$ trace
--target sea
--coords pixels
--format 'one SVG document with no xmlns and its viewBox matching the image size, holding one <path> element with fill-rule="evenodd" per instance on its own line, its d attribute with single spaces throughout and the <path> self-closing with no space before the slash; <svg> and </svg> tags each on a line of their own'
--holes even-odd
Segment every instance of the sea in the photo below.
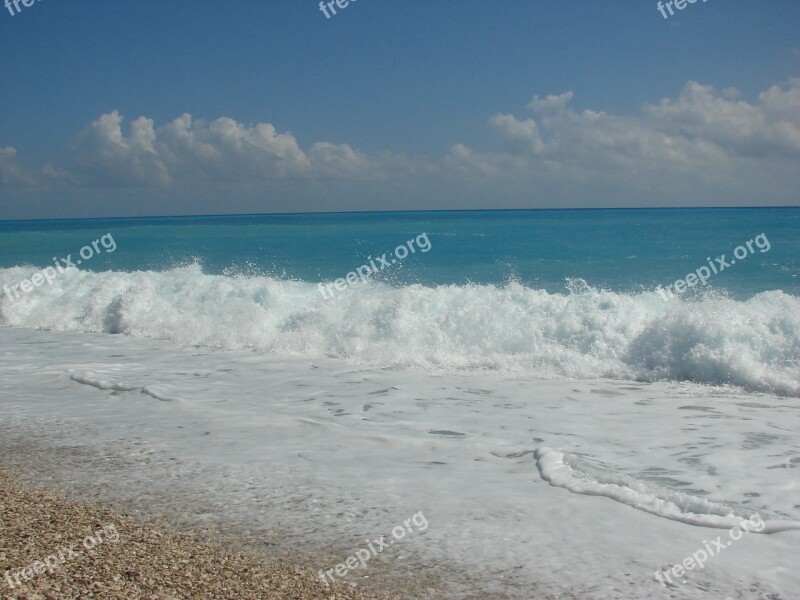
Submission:
<svg viewBox="0 0 800 600">
<path fill-rule="evenodd" d="M 800 208 L 695 209 L 458 211 L 252 215 L 0 222 L 0 436 L 54 450 L 79 449 L 92 459 L 64 459 L 49 475 L 102 496 L 154 507 L 169 505 L 173 519 L 189 527 L 216 526 L 328 571 L 382 535 L 393 543 L 340 578 L 347 582 L 408 592 L 411 581 L 426 582 L 413 598 L 696 598 L 789 600 L 800 595 Z M 411 516 L 422 513 L 428 525 L 394 536 Z"/>
</svg>

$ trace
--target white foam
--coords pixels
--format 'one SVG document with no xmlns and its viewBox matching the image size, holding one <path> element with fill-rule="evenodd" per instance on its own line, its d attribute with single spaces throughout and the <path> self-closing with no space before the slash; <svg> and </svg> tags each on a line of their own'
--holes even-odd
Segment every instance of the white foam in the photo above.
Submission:
<svg viewBox="0 0 800 600">
<path fill-rule="evenodd" d="M 543 446 L 535 451 L 535 456 L 541 476 L 553 486 L 561 487 L 575 493 L 607 497 L 652 514 L 692 525 L 729 529 L 746 525 L 746 521 L 756 516 L 757 512 L 749 511 L 744 515 L 737 514 L 737 509 L 733 506 L 654 485 L 612 470 L 600 468 L 578 458 Z M 763 528 L 750 530 L 761 533 L 772 533 L 800 528 L 800 522 L 788 520 L 766 520 Z"/>
<path fill-rule="evenodd" d="M 368 365 L 411 366 L 431 371 L 495 371 L 542 378 L 609 378 L 644 381 L 667 380 L 736 385 L 753 390 L 800 397 L 800 299 L 779 291 L 763 292 L 744 302 L 712 295 L 694 300 L 676 298 L 666 302 L 655 293 L 621 294 L 574 285 L 568 294 L 557 294 L 512 283 L 503 286 L 479 285 L 428 287 L 418 285 L 396 288 L 375 281 L 349 287 L 340 297 L 324 300 L 314 284 L 263 277 L 206 276 L 196 264 L 166 272 L 94 272 L 71 269 L 53 282 L 13 301 L 4 295 L 0 300 L 0 325 L 68 331 L 118 333 L 132 336 L 167 339 L 179 345 L 231 350 L 247 349 L 268 355 L 347 358 Z M 0 269 L 0 286 L 14 284 L 35 272 L 31 268 Z"/>
<path fill-rule="evenodd" d="M 69 376 L 72 381 L 94 387 L 100 390 L 129 391 L 139 390 L 140 387 L 118 382 L 112 382 L 108 380 L 96 377 L 90 374 L 72 373 Z"/>
<path fill-rule="evenodd" d="M 201 348 L 175 348 L 172 343 L 128 336 L 0 328 L 3 367 L 0 371 L 0 413 L 4 432 L 38 443 L 89 449 L 88 455 L 129 457 L 124 470 L 112 459 L 86 465 L 83 456 L 51 452 L 70 485 L 85 484 L 98 494 L 118 494 L 146 505 L 178 489 L 184 498 L 180 516 L 199 528 L 210 517 L 272 541 L 276 530 L 298 549 L 313 545 L 341 549 L 341 556 L 318 566 L 326 569 L 420 510 L 431 526 L 384 554 L 392 568 L 427 573 L 438 563 L 493 583 L 498 594 L 508 598 L 563 597 L 668 600 L 763 596 L 792 598 L 800 596 L 800 576 L 793 567 L 800 547 L 800 530 L 744 536 L 669 588 L 662 588 L 653 574 L 664 565 L 676 564 L 724 531 L 706 528 L 715 520 L 758 513 L 768 521 L 800 521 L 797 483 L 799 412 L 794 398 L 683 383 L 634 384 L 610 380 L 532 380 L 493 372 L 449 374 L 365 366 L 350 360 L 287 358 L 242 351 L 217 352 Z M 542 475 L 588 490 L 603 485 L 620 497 L 685 514 L 699 514 L 702 526 L 640 510 L 605 496 L 571 492 L 545 482 Z M 143 389 L 185 401 L 156 402 Z M 476 597 L 475 587 L 449 597 Z M 537 450 L 545 468 L 540 472 L 532 456 Z"/>
<path fill-rule="evenodd" d="M 121 382 L 114 382 L 97 377 L 90 373 L 70 373 L 69 378 L 77 383 L 90 386 L 105 391 L 109 390 L 122 392 L 137 391 L 158 400 L 165 401 L 185 401 L 176 395 L 166 386 L 161 385 L 157 386 L 139 386 Z"/>
</svg>

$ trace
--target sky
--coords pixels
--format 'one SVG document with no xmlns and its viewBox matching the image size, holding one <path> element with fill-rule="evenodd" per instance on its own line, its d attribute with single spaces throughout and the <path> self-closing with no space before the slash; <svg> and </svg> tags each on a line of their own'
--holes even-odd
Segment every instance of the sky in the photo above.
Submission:
<svg viewBox="0 0 800 600">
<path fill-rule="evenodd" d="M 609 207 L 800 206 L 800 3 L 796 0 L 687 0 L 682 10 L 649 0 L 505 0 L 501 2 L 425 0 L 353 0 L 327 17 L 316 0 L 157 1 L 33 0 L 4 7 L 0 1 L 0 219 L 31 219 L 293 212 Z"/>
</svg>

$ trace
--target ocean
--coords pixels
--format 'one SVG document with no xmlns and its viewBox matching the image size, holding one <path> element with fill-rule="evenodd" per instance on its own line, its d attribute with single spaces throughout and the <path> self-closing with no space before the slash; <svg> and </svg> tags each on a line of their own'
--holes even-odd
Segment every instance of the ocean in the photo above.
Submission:
<svg viewBox="0 0 800 600">
<path fill-rule="evenodd" d="M 403 578 L 422 572 L 440 578 L 443 597 L 622 598 L 800 598 L 797 558 L 800 553 L 800 209 L 741 209 L 575 210 L 367 213 L 0 222 L 0 407 L 5 434 L 134 460 L 123 473 L 77 463 L 63 471 L 88 486 L 101 475 L 106 495 L 147 502 L 180 489 L 179 517 L 191 526 L 211 521 L 258 539 L 279 528 L 293 542 L 280 552 L 316 547 L 334 548 L 342 560 L 419 511 L 430 523 L 347 576 L 352 582 L 371 577 L 402 588 Z M 653 574 L 676 564 L 756 516 L 764 524 L 664 586 Z"/>
</svg>

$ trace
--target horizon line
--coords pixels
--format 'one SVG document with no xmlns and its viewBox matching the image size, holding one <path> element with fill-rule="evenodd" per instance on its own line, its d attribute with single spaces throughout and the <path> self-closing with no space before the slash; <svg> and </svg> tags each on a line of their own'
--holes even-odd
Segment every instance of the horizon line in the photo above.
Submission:
<svg viewBox="0 0 800 600">
<path fill-rule="evenodd" d="M 311 215 L 383 214 L 424 213 L 460 213 L 497 212 L 567 211 L 601 211 L 624 210 L 724 210 L 747 209 L 799 209 L 800 205 L 772 206 L 694 206 L 688 207 L 676 206 L 654 207 L 588 207 L 524 208 L 459 209 L 383 210 L 314 211 L 251 213 L 180 214 L 164 215 L 85 217 L 40 218 L 32 219 L 1 219 L 0 223 L 6 223 L 62 221 L 121 220 L 187 218 L 296 216 Z"/>
</svg>

